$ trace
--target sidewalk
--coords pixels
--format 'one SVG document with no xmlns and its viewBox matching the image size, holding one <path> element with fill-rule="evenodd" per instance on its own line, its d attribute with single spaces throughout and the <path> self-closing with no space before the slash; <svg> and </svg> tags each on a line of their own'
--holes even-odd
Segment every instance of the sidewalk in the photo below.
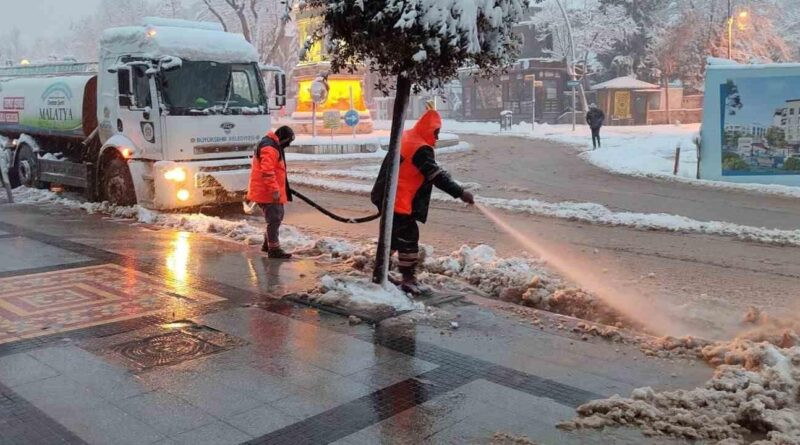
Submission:
<svg viewBox="0 0 800 445">
<path fill-rule="evenodd" d="M 49 206 L 0 205 L 0 444 L 88 443 L 93 444 L 376 444 L 507 443 L 496 433 L 529 438 L 537 444 L 680 443 L 662 438 L 646 439 L 638 431 L 625 429 L 564 432 L 554 426 L 573 417 L 575 407 L 588 400 L 647 386 L 659 389 L 694 387 L 708 379 L 711 370 L 699 363 L 648 359 L 634 346 L 582 340 L 520 322 L 506 312 L 471 301 L 454 303 L 444 308 L 458 317 L 460 329 L 445 331 L 433 324 L 393 318 L 376 327 L 348 324 L 347 319 L 279 299 L 283 295 L 312 288 L 326 267 L 310 258 L 281 263 L 267 260 L 255 247 Z"/>
</svg>

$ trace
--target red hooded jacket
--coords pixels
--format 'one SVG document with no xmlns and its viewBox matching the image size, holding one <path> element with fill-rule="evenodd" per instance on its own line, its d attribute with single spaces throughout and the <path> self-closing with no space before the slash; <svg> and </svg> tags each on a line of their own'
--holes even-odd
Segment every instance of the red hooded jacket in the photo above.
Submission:
<svg viewBox="0 0 800 445">
<path fill-rule="evenodd" d="M 279 203 L 284 204 L 291 200 L 287 179 L 285 159 L 279 145 L 279 139 L 273 132 L 269 132 L 259 144 L 252 161 L 247 200 L 261 204 L 269 204 L 274 203 L 273 195 L 276 190 L 280 195 Z"/>
</svg>

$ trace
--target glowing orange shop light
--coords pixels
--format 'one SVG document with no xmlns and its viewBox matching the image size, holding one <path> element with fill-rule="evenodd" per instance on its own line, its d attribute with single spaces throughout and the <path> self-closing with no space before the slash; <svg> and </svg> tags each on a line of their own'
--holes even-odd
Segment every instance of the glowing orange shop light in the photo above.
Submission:
<svg viewBox="0 0 800 445">
<path fill-rule="evenodd" d="M 350 109 L 350 90 L 352 87 L 353 97 L 353 106 L 357 111 L 368 112 L 364 102 L 363 91 L 360 79 L 346 79 L 328 78 L 329 91 L 328 98 L 324 104 L 318 105 L 317 112 L 338 110 L 345 112 Z M 313 79 L 299 81 L 299 89 L 297 101 L 297 112 L 312 112 L 311 84 Z"/>
<path fill-rule="evenodd" d="M 156 37 L 157 33 L 156 29 L 152 28 L 148 28 L 146 32 L 146 35 L 150 38 Z"/>
<path fill-rule="evenodd" d="M 131 158 L 133 154 L 133 150 L 127 147 L 123 147 L 120 151 L 124 159 L 129 159 Z"/>
</svg>

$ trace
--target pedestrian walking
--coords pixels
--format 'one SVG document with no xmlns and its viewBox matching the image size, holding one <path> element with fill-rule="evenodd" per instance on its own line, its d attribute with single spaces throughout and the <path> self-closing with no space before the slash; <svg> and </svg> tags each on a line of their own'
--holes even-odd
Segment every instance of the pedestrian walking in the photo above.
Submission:
<svg viewBox="0 0 800 445">
<path fill-rule="evenodd" d="M 592 141 L 594 149 L 601 147 L 600 130 L 604 123 L 605 115 L 603 111 L 598 108 L 596 104 L 592 103 L 589 108 L 589 110 L 586 114 L 586 121 L 590 128 L 592 133 Z"/>
<path fill-rule="evenodd" d="M 279 236 L 279 230 L 285 214 L 284 206 L 287 202 L 292 201 L 291 191 L 288 180 L 285 158 L 285 148 L 289 146 L 295 138 L 293 130 L 287 126 L 282 126 L 275 131 L 268 133 L 257 145 L 252 162 L 247 199 L 258 204 L 262 209 L 267 225 L 262 251 L 266 252 L 269 258 L 282 259 L 288 259 L 293 256 L 282 249 Z"/>
<path fill-rule="evenodd" d="M 401 159 L 393 218 L 391 250 L 398 253 L 398 265 L 403 279 L 399 284 L 402 290 L 413 295 L 428 293 L 429 289 L 421 286 L 416 277 L 416 271 L 419 259 L 419 242 L 420 236 L 418 222 L 425 224 L 427 219 L 432 191 L 434 186 L 452 196 L 469 204 L 474 204 L 474 197 L 451 178 L 449 174 L 436 163 L 434 151 L 442 124 L 442 119 L 437 111 L 431 109 L 426 111 L 413 128 L 403 133 L 401 144 Z M 388 173 L 390 167 L 387 157 L 384 161 L 371 194 L 371 200 L 381 210 Z"/>
</svg>

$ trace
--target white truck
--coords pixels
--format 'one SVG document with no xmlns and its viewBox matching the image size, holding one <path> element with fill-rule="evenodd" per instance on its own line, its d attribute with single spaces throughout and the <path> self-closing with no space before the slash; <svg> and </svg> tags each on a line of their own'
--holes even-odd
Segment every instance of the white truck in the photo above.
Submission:
<svg viewBox="0 0 800 445">
<path fill-rule="evenodd" d="M 56 184 L 84 189 L 90 200 L 105 200 L 118 205 L 138 204 L 158 211 L 242 201 L 246 192 L 253 147 L 270 128 L 270 110 L 285 105 L 285 75 L 276 68 L 263 68 L 274 73 L 273 101 L 269 101 L 257 51 L 239 34 L 225 33 L 219 24 L 148 18 L 141 25 L 105 30 L 99 43 L 100 53 L 98 63 L 67 63 L 0 68 L 0 145 L 4 142 L 11 159 L 10 173 L 12 185 L 41 186 Z"/>
</svg>

